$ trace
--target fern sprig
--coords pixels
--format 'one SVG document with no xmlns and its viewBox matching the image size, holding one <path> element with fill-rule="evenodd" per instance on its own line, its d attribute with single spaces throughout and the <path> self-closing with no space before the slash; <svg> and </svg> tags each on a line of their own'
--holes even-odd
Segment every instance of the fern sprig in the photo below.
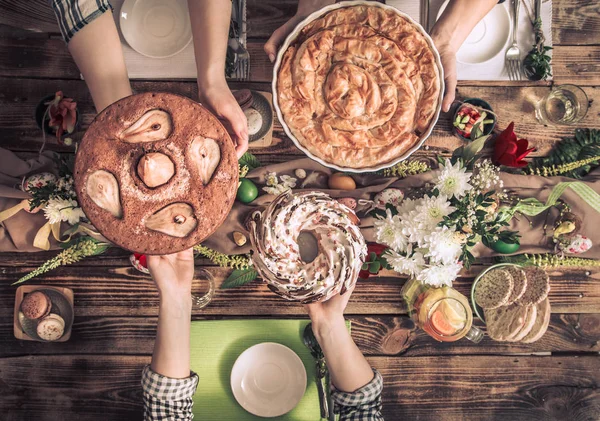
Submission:
<svg viewBox="0 0 600 421">
<path fill-rule="evenodd" d="M 251 265 L 251 261 L 247 255 L 228 255 L 217 251 L 202 245 L 197 245 L 193 247 L 195 252 L 202 256 L 207 258 L 220 267 L 237 269 L 239 270 L 246 269 Z"/>
<path fill-rule="evenodd" d="M 546 254 L 527 254 L 512 256 L 500 256 L 497 260 L 501 262 L 511 263 L 526 264 L 543 267 L 600 267 L 600 260 L 574 257 L 564 257 L 557 255 L 548 253 Z"/>
<path fill-rule="evenodd" d="M 98 255 L 103 253 L 110 245 L 107 243 L 101 242 L 91 237 L 82 237 L 76 241 L 53 258 L 49 260 L 33 271 L 22 277 L 12 285 L 18 285 L 42 274 L 46 273 L 59 267 L 59 266 L 72 264 L 82 260 L 87 257 Z"/>
<path fill-rule="evenodd" d="M 395 177 L 404 178 L 410 175 L 414 175 L 424 173 L 432 169 L 429 164 L 425 162 L 417 161 L 403 161 L 396 164 L 391 167 L 378 171 L 377 170 L 377 174 L 382 175 L 386 177 Z"/>
<path fill-rule="evenodd" d="M 546 176 L 557 176 L 566 174 L 574 172 L 579 169 L 584 168 L 588 168 L 592 165 L 597 165 L 600 160 L 600 155 L 564 164 L 555 165 L 547 166 L 541 166 L 532 168 L 530 167 L 525 170 L 526 173 L 531 175 Z"/>
</svg>

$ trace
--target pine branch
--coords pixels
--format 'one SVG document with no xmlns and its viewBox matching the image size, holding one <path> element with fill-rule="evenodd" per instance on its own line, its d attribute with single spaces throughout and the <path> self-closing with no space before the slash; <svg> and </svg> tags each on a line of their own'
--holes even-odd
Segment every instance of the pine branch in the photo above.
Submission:
<svg viewBox="0 0 600 421">
<path fill-rule="evenodd" d="M 247 255 L 228 255 L 209 248 L 202 245 L 197 245 L 193 247 L 194 251 L 200 255 L 209 259 L 214 263 L 221 267 L 237 269 L 247 269 L 251 264 L 250 260 Z"/>
<path fill-rule="evenodd" d="M 428 163 L 419 161 L 403 161 L 396 164 L 391 167 L 378 171 L 377 170 L 377 174 L 382 175 L 386 177 L 395 177 L 404 178 L 410 175 L 414 175 L 427 172 L 432 169 Z"/>
<path fill-rule="evenodd" d="M 109 244 L 98 241 L 91 237 L 82 237 L 82 238 L 61 252 L 53 258 L 45 262 L 44 264 L 28 274 L 24 276 L 11 285 L 18 285 L 42 274 L 46 273 L 59 267 L 59 266 L 72 264 L 91 256 L 102 254 L 109 246 Z"/>
</svg>

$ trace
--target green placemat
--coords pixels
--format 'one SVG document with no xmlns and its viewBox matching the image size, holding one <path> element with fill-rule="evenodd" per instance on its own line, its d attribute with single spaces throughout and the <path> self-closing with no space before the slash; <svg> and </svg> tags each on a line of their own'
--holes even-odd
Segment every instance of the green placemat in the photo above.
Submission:
<svg viewBox="0 0 600 421">
<path fill-rule="evenodd" d="M 296 408 L 281 417 L 269 418 L 273 420 L 316 421 L 320 419 L 320 413 L 318 395 L 315 379 L 315 365 L 312 357 L 302 341 L 303 331 L 309 320 L 244 319 L 238 320 L 196 321 L 191 324 L 191 368 L 199 375 L 200 381 L 195 395 L 193 412 L 196 420 L 211 421 L 225 421 L 264 420 L 245 411 L 236 401 L 230 388 L 230 376 L 232 368 L 239 355 L 249 347 L 264 342 L 276 342 L 284 345 L 296 352 L 303 362 L 307 373 L 307 388 L 304 396 Z"/>
</svg>

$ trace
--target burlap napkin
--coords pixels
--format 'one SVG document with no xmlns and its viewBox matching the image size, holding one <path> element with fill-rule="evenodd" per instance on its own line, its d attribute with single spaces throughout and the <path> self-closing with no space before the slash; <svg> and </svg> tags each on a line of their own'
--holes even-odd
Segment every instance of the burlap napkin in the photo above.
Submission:
<svg viewBox="0 0 600 421">
<path fill-rule="evenodd" d="M 202 244 L 227 254 L 241 254 L 250 252 L 250 243 L 240 248 L 233 242 L 233 232 L 238 231 L 248 235 L 245 224 L 250 211 L 271 203 L 275 196 L 262 193 L 267 174 L 273 172 L 280 176 L 285 174 L 295 177 L 295 169 L 304 169 L 307 175 L 306 179 L 298 179 L 295 191 L 319 189 L 336 198 L 351 198 L 369 200 L 377 193 L 388 187 L 393 187 L 405 190 L 422 187 L 433 178 L 434 173 L 430 172 L 401 179 L 370 174 L 351 175 L 360 187 L 351 191 L 333 190 L 327 188 L 327 179 L 332 170 L 306 158 L 283 163 L 270 165 L 253 170 L 246 176 L 259 186 L 262 194 L 249 205 L 237 202 L 221 227 Z M 47 152 L 35 159 L 23 160 L 11 152 L 0 148 L 0 211 L 13 207 L 29 195 L 19 190 L 23 177 L 45 171 L 55 172 L 51 155 Z M 43 213 L 33 214 L 21 211 L 0 224 L 0 251 L 40 251 L 32 245 L 35 234 L 46 222 Z M 543 226 L 553 227 L 558 213 L 555 208 L 529 219 L 518 215 L 512 220 L 510 228 L 519 231 L 522 236 L 519 253 L 545 253 L 554 251 L 550 241 L 551 229 L 545 234 Z M 562 177 L 548 177 L 530 176 L 501 173 L 505 188 L 521 197 L 533 197 L 545 202 L 553 187 L 560 182 L 573 180 Z M 571 206 L 572 212 L 582 219 L 581 233 L 591 239 L 594 245 L 592 249 L 580 255 L 582 257 L 600 259 L 600 231 L 596 228 L 600 221 L 600 215 L 576 194 L 568 189 L 561 198 Z M 361 228 L 368 241 L 375 241 L 373 230 L 373 217 L 366 216 L 361 219 Z M 600 167 L 582 180 L 595 191 L 600 193 Z M 493 251 L 481 245 L 473 251 L 476 256 L 494 256 Z M 51 241 L 51 248 L 59 248 L 55 241 Z M 364 206 L 359 205 L 357 211 L 360 216 Z"/>
</svg>

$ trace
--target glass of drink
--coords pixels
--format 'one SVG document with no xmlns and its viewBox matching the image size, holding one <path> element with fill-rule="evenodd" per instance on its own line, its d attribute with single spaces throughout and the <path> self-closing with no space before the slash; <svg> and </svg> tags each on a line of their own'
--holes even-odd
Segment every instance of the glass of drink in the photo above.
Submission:
<svg viewBox="0 0 600 421">
<path fill-rule="evenodd" d="M 476 327 L 472 326 L 473 318 L 472 312 L 467 298 L 451 287 L 434 288 L 424 285 L 414 279 L 408 281 L 403 288 L 402 294 L 408 305 L 410 315 L 415 324 L 436 340 L 446 342 L 453 342 L 465 337 L 475 343 L 480 342 L 483 338 L 483 332 Z"/>
<path fill-rule="evenodd" d="M 543 124 L 570 125 L 580 122 L 585 116 L 588 109 L 589 101 L 586 93 L 579 87 L 574 85 L 566 84 L 562 85 L 553 86 L 549 94 L 536 104 L 535 109 L 536 118 Z"/>
<path fill-rule="evenodd" d="M 192 282 L 192 297 L 193 309 L 200 309 L 206 307 L 211 301 L 215 292 L 215 284 L 213 276 L 205 269 L 196 267 L 195 269 L 194 278 Z"/>
</svg>

